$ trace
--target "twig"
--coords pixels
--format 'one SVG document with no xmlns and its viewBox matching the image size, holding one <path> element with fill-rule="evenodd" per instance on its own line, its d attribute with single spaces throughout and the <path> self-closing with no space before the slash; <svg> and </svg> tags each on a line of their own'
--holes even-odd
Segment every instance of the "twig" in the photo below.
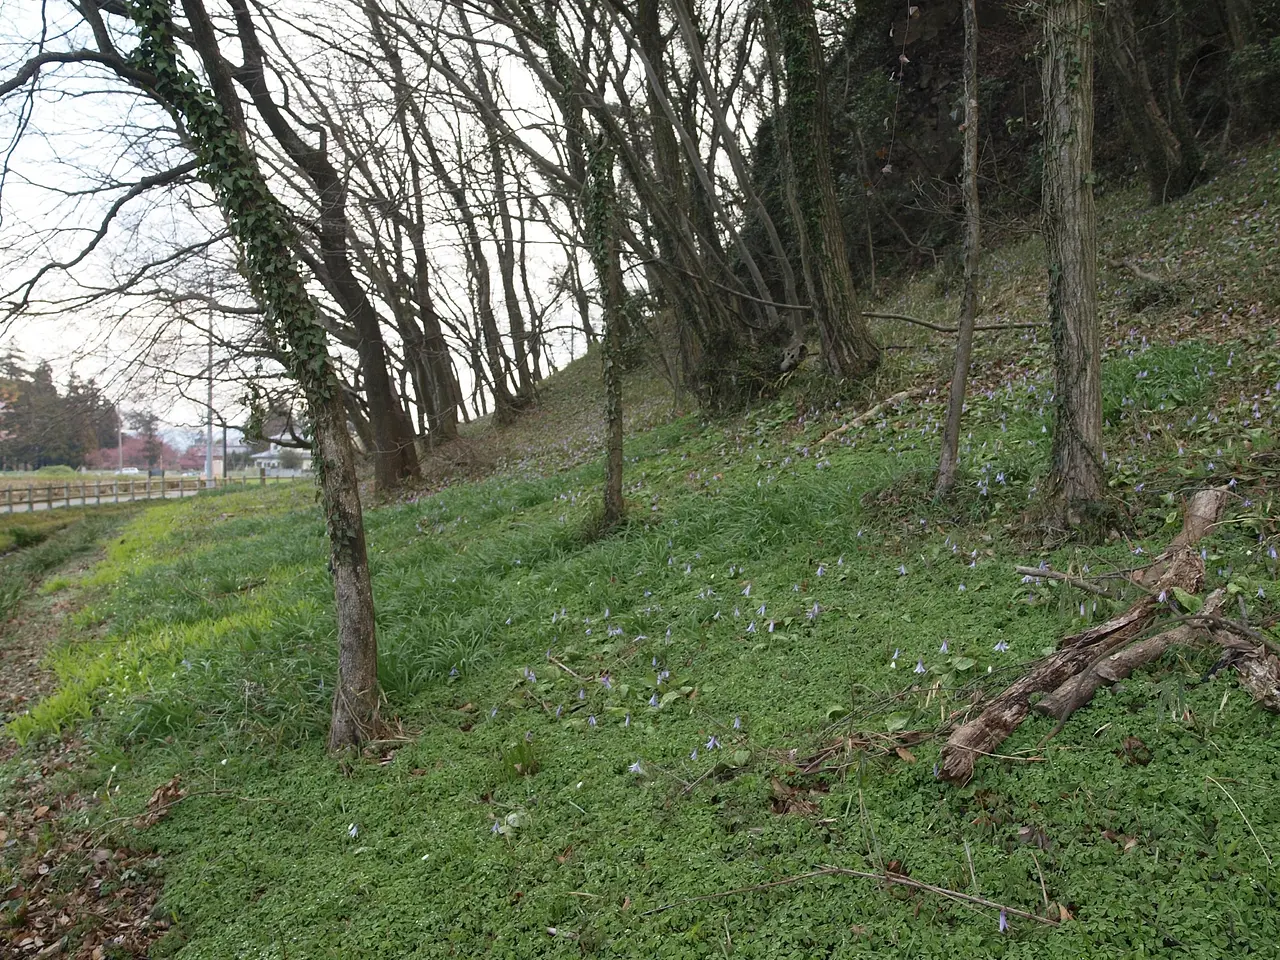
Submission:
<svg viewBox="0 0 1280 960">
<path fill-rule="evenodd" d="M 1034 850 L 1030 851 L 1033 861 L 1037 868 L 1042 894 L 1044 904 L 1047 910 L 1049 904 L 1046 887 L 1042 871 Z"/>
<path fill-rule="evenodd" d="M 549 661 L 576 679 L 583 680 L 581 676 L 568 667 L 558 659 L 554 657 L 548 656 Z"/>
<path fill-rule="evenodd" d="M 965 839 L 964 845 L 972 882 L 974 892 L 977 893 L 979 889 L 969 841 Z"/>
<path fill-rule="evenodd" d="M 1137 278 L 1145 282 L 1160 285 L 1166 284 L 1166 280 L 1139 267 L 1131 261 L 1107 258 L 1103 261 L 1113 268 L 1127 270 Z"/>
<path fill-rule="evenodd" d="M 1119 599 L 1105 588 L 1070 575 L 1048 568 L 1037 568 L 1015 565 L 1014 569 L 1016 573 L 1028 576 L 1062 581 L 1090 593 L 1110 599 Z"/>
<path fill-rule="evenodd" d="M 940 325 L 902 314 L 871 312 L 863 312 L 863 317 L 878 319 L 896 320 L 913 324 L 939 332 L 953 334 L 958 332 L 958 328 Z M 1038 328 L 1046 325 L 1042 322 L 1015 322 L 995 324 L 974 324 L 974 331 L 994 331 L 1024 328 Z"/>
<path fill-rule="evenodd" d="M 1272 859 L 1266 850 L 1248 818 L 1228 790 L 1217 780 L 1211 776 L 1206 776 L 1206 779 L 1213 783 L 1226 795 L 1242 818 L 1257 843 L 1269 866 L 1273 865 Z"/>
<path fill-rule="evenodd" d="M 1043 917 L 978 896 L 963 893 L 917 880 L 895 873 L 874 873 L 833 866 L 823 866 L 810 872 L 777 880 L 694 897 L 684 898 L 645 912 L 641 916 L 651 916 L 683 905 L 714 900 L 746 893 L 757 892 L 799 883 L 825 876 L 843 876 L 880 881 L 890 885 L 931 893 L 960 903 L 980 906 L 999 911 L 1050 926 L 1060 926 L 1059 921 Z"/>
</svg>

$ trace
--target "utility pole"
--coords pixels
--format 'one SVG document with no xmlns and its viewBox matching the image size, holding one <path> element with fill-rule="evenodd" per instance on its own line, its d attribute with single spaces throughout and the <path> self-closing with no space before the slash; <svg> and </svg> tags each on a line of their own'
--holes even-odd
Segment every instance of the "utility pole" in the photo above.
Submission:
<svg viewBox="0 0 1280 960">
<path fill-rule="evenodd" d="M 213 460 L 213 422 L 214 418 L 213 395 L 213 319 L 214 313 L 212 301 L 212 277 L 209 278 L 208 287 L 210 292 L 208 337 L 207 338 L 207 403 L 208 409 L 206 439 L 205 478 L 210 482 L 214 481 Z"/>
</svg>

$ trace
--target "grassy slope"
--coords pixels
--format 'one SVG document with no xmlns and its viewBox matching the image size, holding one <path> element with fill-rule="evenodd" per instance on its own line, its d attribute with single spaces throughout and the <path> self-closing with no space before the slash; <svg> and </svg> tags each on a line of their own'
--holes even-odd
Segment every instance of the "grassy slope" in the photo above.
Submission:
<svg viewBox="0 0 1280 960">
<path fill-rule="evenodd" d="M 1044 343 L 1010 334 L 982 345 L 958 503 L 936 509 L 923 496 L 942 408 L 931 399 L 839 441 L 817 443 L 846 414 L 835 405 L 798 415 L 795 400 L 767 405 L 729 423 L 679 419 L 634 435 L 627 448 L 631 526 L 589 546 L 579 536 L 597 495 L 589 413 L 563 434 L 549 413 L 485 442 L 484 458 L 508 463 L 503 475 L 369 512 L 387 700 L 414 739 L 399 750 L 338 767 L 320 751 L 334 657 L 322 524 L 305 492 L 238 493 L 152 507 L 134 521 L 90 582 L 80 629 L 103 634 L 110 645 L 67 645 L 55 660 L 63 688 L 9 731 L 28 738 L 85 718 L 114 791 L 100 817 L 134 814 L 156 786 L 177 772 L 192 795 L 142 837 L 166 855 L 166 903 L 180 923 L 168 946 L 185 957 L 704 956 L 1071 957 L 1272 955 L 1280 934 L 1279 885 L 1266 857 L 1280 855 L 1279 724 L 1250 704 L 1226 673 L 1202 680 L 1213 656 L 1185 650 L 1100 698 L 1038 753 L 1050 721 L 1032 720 L 1003 748 L 1022 762 L 987 762 L 963 790 L 934 781 L 935 742 L 913 746 L 913 764 L 856 731 L 924 730 L 1108 607 L 1068 588 L 1020 583 L 1010 566 L 1042 556 L 1018 537 L 1048 450 Z M 1270 615 L 1276 529 L 1267 461 L 1280 377 L 1275 264 L 1258 244 L 1280 232 L 1276 153 L 1258 155 L 1174 208 L 1147 214 L 1126 194 L 1110 207 L 1103 247 L 1152 269 L 1166 253 L 1175 279 L 1158 292 L 1121 273 L 1107 281 L 1109 443 L 1115 490 L 1133 506 L 1138 539 L 1042 554 L 1054 566 L 1126 567 L 1155 551 L 1176 531 L 1178 494 L 1234 476 L 1242 496 L 1208 545 L 1210 584 L 1235 583 L 1257 623 Z M 873 871 L 896 859 L 916 878 L 1039 912 L 1046 898 L 1076 917 L 1056 931 L 1017 919 L 1001 934 L 994 913 L 835 878 L 644 913 L 683 898 L 775 880 L 830 863 Z M 989 258 L 989 314 L 1034 319 L 1043 283 L 1033 242 Z M 942 375 L 943 349 L 898 352 L 881 385 Z M 546 387 L 550 409 L 591 410 L 583 362 Z M 882 308 L 947 319 L 929 279 L 908 286 Z M 1155 758 L 1146 766 L 1125 762 L 1124 737 L 1140 736 Z M 803 759 L 840 741 L 824 771 L 799 774 Z M 1138 316 L 1129 307 L 1156 292 L 1162 301 Z M 658 387 L 634 385 L 657 410 Z"/>
</svg>

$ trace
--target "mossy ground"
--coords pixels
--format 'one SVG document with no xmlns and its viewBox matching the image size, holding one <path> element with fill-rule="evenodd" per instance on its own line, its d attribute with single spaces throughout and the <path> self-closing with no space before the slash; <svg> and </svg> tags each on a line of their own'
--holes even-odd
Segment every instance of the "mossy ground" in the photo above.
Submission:
<svg viewBox="0 0 1280 960">
<path fill-rule="evenodd" d="M 606 539 L 585 538 L 601 473 L 584 455 L 595 422 L 586 416 L 552 457 L 551 420 L 513 441 L 500 474 L 368 511 L 387 714 L 401 720 L 407 737 L 338 763 L 321 749 L 334 669 L 334 630 L 323 526 L 308 490 L 264 489 L 151 506 L 130 522 L 77 592 L 84 609 L 51 658 L 60 689 L 7 729 L 29 745 L 75 725 L 95 748 L 96 764 L 77 776 L 104 800 L 83 817 L 163 855 L 164 905 L 177 924 L 151 955 L 226 957 L 958 957 L 1273 956 L 1279 939 L 1280 723 L 1251 703 L 1207 651 L 1179 650 L 1098 699 L 1041 748 L 1052 721 L 1030 719 L 962 789 L 935 780 L 933 729 L 1071 632 L 1119 607 L 1066 585 L 1022 583 L 1015 562 L 1097 573 L 1142 565 L 1178 530 L 1180 496 L 1203 485 L 1233 483 L 1232 511 L 1205 544 L 1209 583 L 1245 596 L 1250 623 L 1272 625 L 1275 583 L 1274 424 L 1280 389 L 1273 269 L 1255 257 L 1259 214 L 1277 233 L 1277 153 L 1260 153 L 1175 207 L 1142 215 L 1119 208 L 1104 238 L 1118 257 L 1211 235 L 1223 291 L 1182 251 L 1179 296 L 1122 319 L 1125 286 L 1104 297 L 1111 331 L 1105 376 L 1111 489 L 1128 520 L 1105 545 L 1046 548 L 1025 517 L 1047 465 L 1050 422 L 1046 337 L 998 334 L 980 347 L 957 498 L 937 505 L 926 495 L 943 406 L 927 395 L 866 428 L 821 442 L 856 406 L 797 381 L 786 398 L 715 423 L 687 414 L 633 434 L 627 445 L 628 525 Z M 978 908 L 865 880 L 831 877 L 701 901 L 680 901 L 792 877 L 826 863 L 877 873 L 893 862 L 912 878 L 1066 921 L 1056 928 Z M 1039 261 L 1021 248 L 992 254 L 988 298 L 1007 317 L 1032 317 Z M 938 377 L 945 350 L 898 351 L 883 383 Z M 141 835 L 125 822 L 173 775 L 188 795 Z M 883 307 L 945 320 L 945 304 L 924 313 L 924 280 Z M 583 364 L 562 380 L 585 410 Z M 904 756 L 880 734 L 921 731 Z M 1150 763 L 1135 763 L 1129 736 L 1150 749 Z M 1217 230 L 1186 232 L 1191 216 Z"/>
</svg>

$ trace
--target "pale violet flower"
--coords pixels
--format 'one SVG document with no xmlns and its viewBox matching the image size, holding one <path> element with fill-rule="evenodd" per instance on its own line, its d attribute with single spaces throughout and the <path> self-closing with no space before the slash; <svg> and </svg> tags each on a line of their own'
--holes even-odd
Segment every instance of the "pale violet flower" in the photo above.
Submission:
<svg viewBox="0 0 1280 960">
<path fill-rule="evenodd" d="M 926 672 L 926 670 L 921 657 L 913 671 L 917 674 L 922 674 Z"/>
<path fill-rule="evenodd" d="M 628 772 L 638 775 L 642 775 L 644 772 L 642 767 L 640 761 L 636 761 L 628 767 Z"/>
</svg>

